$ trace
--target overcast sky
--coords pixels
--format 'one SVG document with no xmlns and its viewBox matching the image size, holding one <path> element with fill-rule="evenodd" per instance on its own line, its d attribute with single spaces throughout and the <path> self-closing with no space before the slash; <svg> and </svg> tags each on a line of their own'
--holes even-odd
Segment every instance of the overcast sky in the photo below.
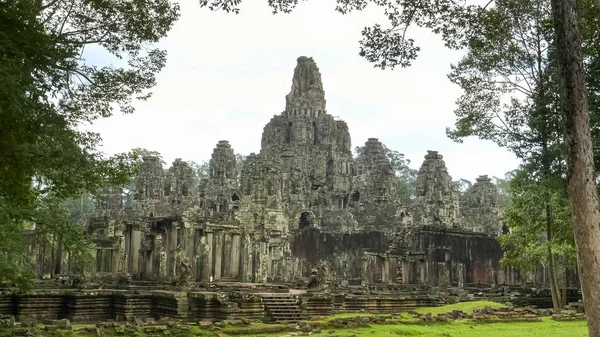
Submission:
<svg viewBox="0 0 600 337">
<path fill-rule="evenodd" d="M 218 140 L 229 140 L 236 152 L 246 154 L 259 151 L 263 127 L 273 115 L 281 113 L 285 107 L 285 96 L 290 90 L 293 72 L 298 56 L 313 57 L 321 71 L 329 113 L 346 121 L 349 125 L 353 146 L 362 145 L 370 137 L 377 137 L 390 148 L 404 153 L 414 168 L 418 169 L 427 150 L 437 150 L 442 154 L 452 177 L 472 180 L 481 174 L 503 177 L 504 173 L 517 167 L 518 162 L 512 154 L 490 142 L 474 138 L 458 145 L 445 136 L 445 127 L 453 125 L 455 101 L 462 92 L 446 78 L 451 64 L 459 60 L 462 53 L 447 51 L 438 37 L 416 29 L 408 31 L 421 47 L 420 56 L 411 68 L 382 71 L 358 56 L 360 33 L 364 26 L 386 22 L 377 8 L 344 16 L 334 11 L 334 0 L 314 0 L 301 3 L 292 14 L 272 15 L 266 0 L 245 0 L 238 15 L 212 12 L 207 9 L 200 9 L 197 1 L 187 0 L 181 4 L 182 16 L 160 46 L 168 51 L 168 64 L 158 76 L 158 84 L 150 101 L 136 104 L 137 112 L 132 115 L 117 115 L 94 124 L 93 130 L 102 133 L 104 152 L 111 154 L 141 147 L 161 152 L 168 165 L 176 158 L 197 161 L 208 160 Z"/>
</svg>

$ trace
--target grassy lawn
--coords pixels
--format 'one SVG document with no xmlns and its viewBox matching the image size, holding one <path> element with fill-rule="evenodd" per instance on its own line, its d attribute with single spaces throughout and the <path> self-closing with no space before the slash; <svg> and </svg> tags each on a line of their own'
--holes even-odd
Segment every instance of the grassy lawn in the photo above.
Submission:
<svg viewBox="0 0 600 337">
<path fill-rule="evenodd" d="M 538 336 L 549 337 L 553 336 L 568 337 L 582 337 L 587 336 L 587 326 L 584 321 L 570 322 L 558 322 L 547 317 L 542 319 L 542 322 L 521 322 L 479 323 L 468 319 L 458 320 L 454 322 L 445 324 L 402 324 L 408 321 L 415 321 L 403 313 L 399 324 L 385 324 L 379 325 L 373 324 L 368 327 L 345 329 L 335 329 L 323 328 L 320 333 L 313 332 L 310 336 L 334 336 L 347 337 L 351 336 L 362 337 L 397 336 L 421 336 L 444 337 L 484 337 L 489 336 L 512 337 L 523 337 Z M 415 309 L 414 311 L 421 313 L 431 313 L 435 315 L 449 312 L 453 310 L 461 310 L 470 314 L 474 309 L 489 306 L 495 308 L 503 307 L 503 305 L 495 302 L 478 301 L 474 302 L 466 302 L 437 307 Z M 321 322 L 325 323 L 330 322 L 338 318 L 345 318 L 361 316 L 374 316 L 370 314 L 345 313 L 324 318 Z M 237 336 L 257 337 L 262 336 L 293 336 L 299 333 L 280 332 L 278 333 L 242 334 Z"/>
<path fill-rule="evenodd" d="M 454 322 L 449 324 L 419 325 L 406 325 L 402 324 L 392 325 L 373 325 L 369 328 L 365 328 L 338 330 L 330 330 L 317 334 L 314 333 L 310 336 L 325 336 L 329 335 L 342 336 L 351 336 L 351 335 L 368 337 L 391 336 L 421 336 L 444 337 L 485 337 L 489 336 L 510 337 L 521 337 L 540 336 L 549 337 L 553 336 L 568 337 L 581 337 L 588 336 L 587 331 L 587 326 L 585 322 L 556 322 L 550 319 L 545 319 L 541 322 L 521 322 L 505 323 L 475 324 L 471 321 Z M 290 333 L 279 333 L 271 336 L 281 336 L 290 335 Z M 258 335 L 245 335 L 248 336 L 260 336 Z"/>
</svg>

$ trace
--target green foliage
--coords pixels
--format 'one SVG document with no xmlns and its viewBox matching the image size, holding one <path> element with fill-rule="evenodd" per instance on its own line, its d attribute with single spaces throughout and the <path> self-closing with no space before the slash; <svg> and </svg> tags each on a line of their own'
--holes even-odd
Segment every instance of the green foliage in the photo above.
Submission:
<svg viewBox="0 0 600 337">
<path fill-rule="evenodd" d="M 510 182 L 514 176 L 518 172 L 515 170 L 506 173 L 504 178 L 492 177 L 492 181 L 496 186 L 499 196 L 498 203 L 501 216 L 503 216 L 504 212 L 509 209 L 512 203 L 510 192 Z"/>
<path fill-rule="evenodd" d="M 472 187 L 472 182 L 466 179 L 462 178 L 458 180 L 453 182 L 455 189 L 459 196 L 462 196 L 466 194 Z"/>
<path fill-rule="evenodd" d="M 22 235 L 24 230 L 34 226 L 40 237 L 60 238 L 67 249 L 74 255 L 83 254 L 85 241 L 64 204 L 66 199 L 80 196 L 84 190 L 92 194 L 107 185 L 122 185 L 128 182 L 139 161 L 139 154 L 125 153 L 108 157 L 96 150 L 101 138 L 97 134 L 85 131 L 85 126 L 100 118 L 111 116 L 115 107 L 126 113 L 133 112 L 133 101 L 147 99 L 150 95 L 149 89 L 155 85 L 155 75 L 165 65 L 166 53 L 152 47 L 160 38 L 164 37 L 178 16 L 178 6 L 167 0 L 142 0 L 119 2 L 104 0 L 44 1 L 17 0 L 0 3 L 0 148 L 2 152 L 0 163 L 0 219 L 3 228 L 0 240 L 0 278 L 25 287 L 27 277 L 31 275 L 30 260 Z M 92 48 L 99 54 L 104 51 L 107 61 L 112 58 L 114 64 L 94 64 L 85 59 L 85 51 Z"/>
<path fill-rule="evenodd" d="M 247 156 L 239 153 L 237 153 L 235 154 L 236 160 L 236 169 L 237 175 L 238 185 L 241 184 L 241 175 Z"/>
<path fill-rule="evenodd" d="M 548 255 L 547 244 L 551 245 L 553 254 L 562 257 L 568 266 L 576 266 L 576 251 L 573 233 L 573 228 L 566 188 L 566 181 L 562 179 L 557 179 L 551 176 L 545 177 L 538 175 L 536 169 L 529 166 L 524 166 L 515 171 L 510 183 L 510 193 L 512 204 L 504 213 L 504 223 L 510 230 L 509 234 L 499 237 L 498 239 L 505 253 L 501 263 L 509 265 L 525 270 L 529 270 L 541 263 L 547 264 Z M 548 195 L 552 212 L 552 218 L 554 231 L 552 241 L 548 243 L 547 236 L 546 199 Z M 550 181 L 540 181 L 543 179 L 550 179 Z"/>
<path fill-rule="evenodd" d="M 453 49 L 458 49 L 466 46 L 472 30 L 466 28 L 478 23 L 476 19 L 485 6 L 466 4 L 461 0 L 439 0 L 435 1 L 421 0 L 336 0 L 335 10 L 342 14 L 348 14 L 354 11 L 359 11 L 371 6 L 376 6 L 382 10 L 388 22 L 384 24 L 379 23 L 363 28 L 359 54 L 377 67 L 382 69 L 399 67 L 408 67 L 416 58 L 420 49 L 411 37 L 408 31 L 410 26 L 414 26 L 426 28 L 441 36 L 446 46 Z M 200 7 L 207 7 L 211 10 L 239 13 L 242 0 L 199 0 Z M 274 13 L 290 13 L 298 4 L 300 0 L 268 0 L 268 4 Z"/>
</svg>

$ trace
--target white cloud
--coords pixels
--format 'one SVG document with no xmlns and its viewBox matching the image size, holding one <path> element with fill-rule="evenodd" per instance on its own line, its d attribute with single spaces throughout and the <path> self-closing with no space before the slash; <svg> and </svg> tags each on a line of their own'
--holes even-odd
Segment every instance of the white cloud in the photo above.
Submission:
<svg viewBox="0 0 600 337">
<path fill-rule="evenodd" d="M 463 144 L 455 144 L 445 136 L 445 128 L 454 122 L 453 110 L 460 91 L 446 79 L 450 63 L 457 61 L 461 54 L 447 50 L 437 37 L 425 31 L 415 29 L 410 32 L 422 49 L 419 58 L 411 68 L 381 71 L 358 56 L 360 33 L 363 27 L 386 20 L 376 8 L 344 16 L 334 11 L 335 2 L 330 0 L 302 2 L 292 14 L 272 15 L 265 1 L 245 0 L 240 15 L 211 12 L 207 9 L 200 9 L 196 1 L 182 3 L 182 16 L 161 46 L 169 51 L 167 66 L 158 77 L 158 84 L 150 101 L 136 104 L 137 110 L 133 115 L 118 115 L 98 122 L 92 127 L 101 133 L 104 140 L 103 150 L 108 153 L 126 151 L 134 147 L 142 147 L 161 152 L 168 163 L 179 157 L 197 161 L 208 159 L 216 143 L 223 139 L 229 140 L 236 151 L 245 154 L 259 151 L 262 129 L 271 117 L 283 110 L 297 56 L 313 56 L 321 70 L 329 112 L 348 122 L 354 145 L 361 145 L 370 137 L 377 137 L 389 147 L 405 153 L 417 169 L 427 150 L 438 150 L 443 154 L 451 174 L 456 179 L 462 177 L 473 180 L 479 174 L 502 175 L 519 164 L 514 156 L 492 143 L 470 138 Z"/>
</svg>

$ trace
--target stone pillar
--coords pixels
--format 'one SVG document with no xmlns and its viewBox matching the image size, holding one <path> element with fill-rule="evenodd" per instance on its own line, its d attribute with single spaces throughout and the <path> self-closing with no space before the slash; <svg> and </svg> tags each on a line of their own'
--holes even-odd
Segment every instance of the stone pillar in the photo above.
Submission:
<svg viewBox="0 0 600 337">
<path fill-rule="evenodd" d="M 445 262 L 438 262 L 437 265 L 437 271 L 438 271 L 437 275 L 438 283 L 437 285 L 441 288 L 446 288 L 451 285 L 448 283 L 450 282 L 449 277 L 449 273 Z"/>
<path fill-rule="evenodd" d="M 390 277 L 389 279 L 390 271 L 390 259 L 389 257 L 385 257 L 383 262 L 382 273 L 382 283 L 390 283 Z"/>
<path fill-rule="evenodd" d="M 391 257 L 389 260 L 389 274 L 390 282 L 393 283 L 397 283 L 397 257 Z"/>
<path fill-rule="evenodd" d="M 427 263 L 425 260 L 421 260 L 419 261 L 420 269 L 420 282 L 423 284 L 427 283 Z"/>
<path fill-rule="evenodd" d="M 130 250 L 128 253 L 130 262 L 128 268 L 129 272 L 133 275 L 138 275 L 140 270 L 139 266 L 140 260 L 140 250 L 142 238 L 142 234 L 139 228 L 132 228 L 130 242 Z"/>
<path fill-rule="evenodd" d="M 213 278 L 213 248 L 212 250 L 213 245 L 214 237 L 212 232 L 208 232 L 202 239 L 203 252 L 202 259 L 202 263 L 204 271 L 203 272 L 203 279 L 208 281 Z"/>
<path fill-rule="evenodd" d="M 460 263 L 458 265 L 458 288 L 464 288 L 464 264 Z"/>
<path fill-rule="evenodd" d="M 367 256 L 363 256 L 362 261 L 362 275 L 361 280 L 362 278 L 361 285 L 367 284 L 365 283 L 370 283 L 369 280 L 372 276 L 369 275 L 370 272 L 368 267 L 369 263 L 368 258 Z"/>
<path fill-rule="evenodd" d="M 269 256 L 268 247 L 268 243 L 264 242 L 261 242 L 256 245 L 257 261 L 258 259 L 256 274 L 256 282 L 261 283 L 267 283 L 268 272 Z"/>
<path fill-rule="evenodd" d="M 223 242 L 224 232 L 215 233 L 214 252 L 214 281 L 221 279 L 222 275 Z"/>
<path fill-rule="evenodd" d="M 167 268 L 167 257 L 163 241 L 163 235 L 159 234 L 155 236 L 154 247 L 154 256 L 155 260 L 153 266 L 153 273 L 157 278 L 162 279 L 166 278 Z"/>
<path fill-rule="evenodd" d="M 125 241 L 123 236 L 116 236 L 117 241 L 116 246 L 112 253 L 111 271 L 112 275 L 115 275 L 123 272 L 123 263 L 122 259 L 124 255 L 123 253 L 125 246 Z"/>
<path fill-rule="evenodd" d="M 407 260 L 402 260 L 402 284 L 409 284 L 410 282 L 410 262 Z"/>
<path fill-rule="evenodd" d="M 222 254 L 223 258 L 222 265 L 223 274 L 222 277 L 227 278 L 232 278 L 231 267 L 231 263 L 232 241 L 232 235 L 228 233 L 223 233 L 223 250 Z"/>
<path fill-rule="evenodd" d="M 230 256 L 229 260 L 230 262 L 229 273 L 230 271 L 230 277 L 235 278 L 239 277 L 240 269 L 240 257 L 241 239 L 239 234 L 234 234 L 232 237 L 231 247 L 229 252 Z"/>
<path fill-rule="evenodd" d="M 175 222 L 167 229 L 165 247 L 166 245 L 165 251 L 167 254 L 167 270 L 166 277 L 174 277 L 176 274 L 175 270 L 177 265 L 176 257 L 177 247 L 177 223 Z"/>
<path fill-rule="evenodd" d="M 241 268 L 243 277 L 242 278 L 242 282 L 252 282 L 253 280 L 254 257 L 253 250 L 253 243 L 249 234 L 245 234 L 241 241 L 244 247 L 241 247 L 242 253 Z"/>
</svg>

